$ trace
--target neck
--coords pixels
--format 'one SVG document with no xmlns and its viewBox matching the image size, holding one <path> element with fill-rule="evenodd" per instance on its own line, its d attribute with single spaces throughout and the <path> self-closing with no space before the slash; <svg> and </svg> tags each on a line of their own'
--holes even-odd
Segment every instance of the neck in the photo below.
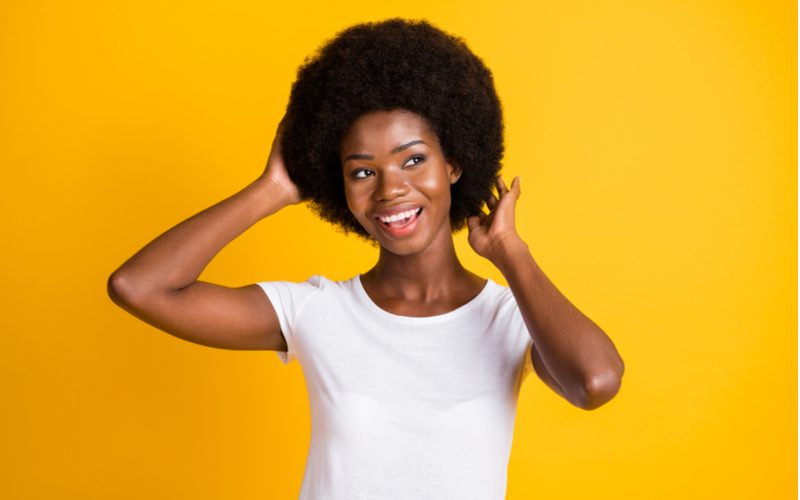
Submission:
<svg viewBox="0 0 800 500">
<path fill-rule="evenodd" d="M 465 269 L 458 259 L 455 250 L 452 237 L 448 230 L 447 235 L 442 235 L 438 244 L 432 244 L 425 251 L 410 255 L 396 255 L 381 247 L 379 259 L 375 266 L 363 275 L 371 285 L 389 295 L 410 300 L 426 300 L 448 294 L 452 290 L 461 286 L 475 275 Z"/>
</svg>

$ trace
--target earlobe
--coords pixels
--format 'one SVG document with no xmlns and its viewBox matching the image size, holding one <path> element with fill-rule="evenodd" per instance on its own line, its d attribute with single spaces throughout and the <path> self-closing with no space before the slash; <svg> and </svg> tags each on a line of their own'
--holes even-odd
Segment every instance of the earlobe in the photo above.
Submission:
<svg viewBox="0 0 800 500">
<path fill-rule="evenodd" d="M 461 175 L 461 170 L 458 168 L 451 166 L 453 165 L 448 164 L 450 168 L 450 184 L 452 184 L 456 183 L 459 179 Z"/>
</svg>

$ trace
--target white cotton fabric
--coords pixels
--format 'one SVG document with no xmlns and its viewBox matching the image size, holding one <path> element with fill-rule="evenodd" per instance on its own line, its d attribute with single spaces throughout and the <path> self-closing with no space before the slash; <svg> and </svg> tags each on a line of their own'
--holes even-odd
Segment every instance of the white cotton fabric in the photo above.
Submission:
<svg viewBox="0 0 800 500">
<path fill-rule="evenodd" d="M 381 309 L 366 293 L 358 275 L 346 281 L 333 281 L 317 274 L 304 282 L 274 281 L 258 282 L 276 311 L 289 351 L 276 353 L 284 364 L 299 360 L 309 395 L 312 431 L 299 500 L 499 500 L 505 498 L 508 466 L 520 384 L 533 370 L 530 357 L 531 339 L 510 289 L 489 279 L 480 293 L 469 302 L 448 313 L 426 317 L 400 316 Z"/>
</svg>

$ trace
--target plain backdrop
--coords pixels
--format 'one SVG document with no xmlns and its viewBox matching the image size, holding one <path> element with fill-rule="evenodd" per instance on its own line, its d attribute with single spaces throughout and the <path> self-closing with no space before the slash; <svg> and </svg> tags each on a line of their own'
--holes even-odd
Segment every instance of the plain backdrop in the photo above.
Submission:
<svg viewBox="0 0 800 500">
<path fill-rule="evenodd" d="M 544 271 L 564 294 L 611 337 L 627 364 L 621 391 L 609 404 L 590 412 L 573 407 L 533 376 L 522 386 L 509 467 L 508 499 L 780 499 L 797 497 L 797 6 L 789 1 L 407 1 L 397 4 L 361 1 L 253 2 L 6 1 L 0 4 L 0 162 L 3 172 L 0 359 L 0 497 L 7 499 L 291 499 L 298 495 L 310 434 L 308 403 L 300 364 L 282 365 L 274 352 L 228 351 L 191 344 L 155 329 L 114 305 L 105 293 L 107 276 L 142 246 L 172 226 L 243 188 L 262 172 L 298 66 L 323 43 L 351 24 L 397 16 L 425 19 L 462 38 L 491 69 L 504 109 L 507 151 L 502 172 L 507 181 L 522 176 L 516 226 Z M 294 205 L 257 224 L 219 253 L 200 279 L 235 287 L 263 280 L 304 280 L 316 273 L 343 280 L 372 267 L 377 250 L 321 221 L 304 205 Z M 505 284 L 500 272 L 470 249 L 464 231 L 456 235 L 458 255 L 471 271 Z"/>
</svg>

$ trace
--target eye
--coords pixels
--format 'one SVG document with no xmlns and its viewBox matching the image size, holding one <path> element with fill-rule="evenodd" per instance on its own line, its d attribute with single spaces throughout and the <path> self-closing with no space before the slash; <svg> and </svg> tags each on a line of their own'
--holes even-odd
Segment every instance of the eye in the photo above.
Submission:
<svg viewBox="0 0 800 500">
<path fill-rule="evenodd" d="M 420 163 L 425 160 L 425 156 L 421 155 L 416 155 L 414 156 L 410 157 L 408 161 L 417 160 L 416 162 L 412 164 L 412 166 L 416 165 Z"/>
<path fill-rule="evenodd" d="M 366 175 L 367 174 L 372 175 L 372 171 L 367 169 L 359 169 L 352 172 L 351 176 L 354 178 L 358 179 L 365 178 L 369 175 Z M 361 175 L 361 174 L 365 174 L 365 175 Z"/>
</svg>

